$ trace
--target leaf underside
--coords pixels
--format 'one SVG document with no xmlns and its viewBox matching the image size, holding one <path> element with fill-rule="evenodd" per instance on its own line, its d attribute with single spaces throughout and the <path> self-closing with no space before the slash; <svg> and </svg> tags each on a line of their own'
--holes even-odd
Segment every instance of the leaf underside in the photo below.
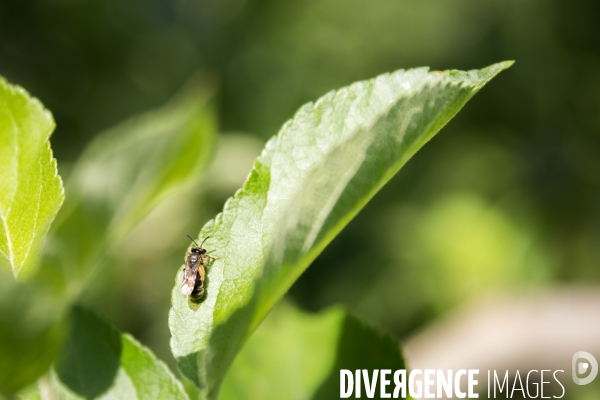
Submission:
<svg viewBox="0 0 600 400">
<path fill-rule="evenodd" d="M 171 347 L 182 373 L 196 384 L 203 396 L 215 399 L 223 376 L 245 340 L 304 270 L 333 238 L 414 153 L 435 135 L 479 89 L 497 74 L 510 66 L 509 61 L 478 70 L 466 72 L 458 71 L 430 72 L 425 68 L 394 72 L 329 93 L 317 101 L 303 106 L 267 144 L 242 189 L 226 202 L 223 212 L 201 229 L 200 238 L 212 236 L 206 243 L 218 259 L 208 267 L 205 298 L 199 303 L 192 302 L 180 292 L 181 270 L 173 292 L 169 324 L 172 336 Z"/>
</svg>

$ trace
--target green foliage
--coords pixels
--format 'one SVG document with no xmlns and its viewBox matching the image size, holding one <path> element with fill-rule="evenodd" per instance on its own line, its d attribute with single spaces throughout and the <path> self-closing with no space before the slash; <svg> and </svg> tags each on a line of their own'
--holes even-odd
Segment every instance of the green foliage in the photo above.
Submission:
<svg viewBox="0 0 600 400">
<path fill-rule="evenodd" d="M 9 273 L 0 270 L 0 393 L 12 394 L 33 381 L 46 372 L 57 353 L 64 333 L 64 324 L 60 321 L 61 311 L 61 305 L 47 290 L 28 281 L 23 283 L 16 282 Z"/>
<path fill-rule="evenodd" d="M 91 273 L 147 214 L 168 195 L 197 179 L 206 165 L 211 151 L 214 134 L 214 117 L 207 103 L 213 91 L 205 78 L 193 82 L 172 102 L 162 109 L 128 121 L 99 136 L 72 169 L 67 186 L 68 199 L 50 235 L 41 267 L 34 275 L 35 261 L 40 258 L 41 244 L 64 197 L 60 178 L 56 174 L 56 162 L 52 159 L 48 138 L 54 125 L 50 115 L 36 99 L 30 99 L 22 89 L 0 82 L 0 97 L 4 106 L 0 110 L 1 130 L 2 188 L 0 210 L 4 228 L 0 240 L 3 262 L 16 275 L 34 277 L 30 283 L 20 284 L 4 276 L 0 277 L 0 350 L 3 355 L 0 365 L 0 391 L 11 395 L 47 371 L 59 348 L 64 331 L 62 312 L 66 300 L 75 298 L 85 285 Z M 154 378 L 167 370 L 128 336 L 119 341 L 119 367 L 125 368 L 133 385 L 148 387 L 148 392 L 136 387 L 136 392 L 144 399 L 154 394 L 159 397 L 181 392 L 164 385 L 165 393 L 160 392 L 162 382 Z M 97 337 L 81 334 L 85 340 L 73 344 L 72 336 L 66 347 L 82 351 L 98 349 L 91 360 L 98 369 L 86 382 L 80 375 L 76 381 L 85 383 L 77 389 L 85 395 L 105 384 L 112 385 L 112 378 L 119 380 L 122 373 L 96 380 L 115 366 L 115 358 L 102 351 L 110 344 L 110 335 L 98 328 Z M 59 370 L 59 377 L 66 377 L 65 382 L 73 384 L 66 371 L 78 371 L 67 357 Z M 86 330 L 77 322 L 83 317 L 76 311 L 74 329 Z M 62 384 L 47 389 L 62 394 Z"/>
<path fill-rule="evenodd" d="M 171 347 L 183 374 L 197 385 L 205 396 L 216 398 L 224 374 L 244 342 L 276 302 L 331 240 L 416 151 L 435 135 L 480 88 L 511 63 L 507 61 L 478 71 L 464 72 L 459 71 L 431 72 L 424 68 L 388 74 L 332 92 L 300 109 L 292 120 L 288 121 L 277 136 L 270 140 L 241 191 L 225 204 L 224 211 L 202 229 L 200 237 L 212 236 L 207 244 L 218 258 L 208 269 L 205 300 L 200 304 L 192 302 L 180 292 L 181 271 L 174 289 L 169 323 L 172 335 Z"/>
<path fill-rule="evenodd" d="M 72 216 L 47 237 L 41 279 L 5 290 L 1 330 L 15 327 L 13 338 L 33 338 L 27 348 L 45 340 L 30 334 L 28 324 L 19 325 L 19 307 L 35 306 L 47 297 L 37 284 L 56 284 L 58 295 L 65 291 L 139 339 L 171 363 L 164 319 L 175 269 L 180 265 L 186 233 L 196 233 L 206 220 L 217 214 L 224 200 L 240 187 L 251 165 L 236 149 L 252 140 L 258 147 L 245 146 L 252 161 L 263 144 L 299 106 L 329 90 L 406 65 L 430 65 L 438 68 L 486 65 L 490 60 L 516 57 L 520 64 L 480 94 L 452 124 L 373 199 L 295 282 L 288 296 L 302 309 L 318 310 L 340 301 L 354 313 L 402 337 L 490 291 L 539 289 L 541 279 L 553 283 L 588 284 L 600 281 L 600 255 L 597 205 L 600 201 L 598 113 L 600 50 L 598 15 L 600 3 L 592 0 L 504 1 L 453 0 L 442 2 L 382 0 L 314 1 L 129 2 L 105 1 L 0 2 L 0 73 L 23 85 L 49 108 L 58 124 L 51 146 L 65 184 L 79 172 L 74 163 L 84 145 L 98 134 L 98 129 L 164 103 L 193 71 L 210 67 L 223 83 L 217 104 L 221 128 L 238 132 L 222 136 L 234 147 L 219 145 L 218 161 L 190 194 L 171 197 L 125 239 L 107 243 L 107 220 L 86 212 L 81 219 Z M 233 168 L 244 172 L 222 185 Z M 17 346 L 10 338 L 0 354 Z M 125 192 L 113 207 L 118 208 L 127 198 Z M 27 293 L 19 302 L 10 296 Z M 4 170 L 4 158 L 0 156 L 0 175 Z"/>
<path fill-rule="evenodd" d="M 99 135 L 87 148 L 74 166 L 66 187 L 67 199 L 52 232 L 52 246 L 48 247 L 43 270 L 45 280 L 52 282 L 71 298 L 76 297 L 87 283 L 94 277 L 93 273 L 110 258 L 111 254 L 144 217 L 166 197 L 196 182 L 207 164 L 213 146 L 215 130 L 214 112 L 206 105 L 214 90 L 208 79 L 198 78 L 190 83 L 180 94 L 164 107 L 130 119 Z M 100 289 L 95 281 L 96 290 Z"/>
<path fill-rule="evenodd" d="M 32 277 L 37 269 L 40 251 L 51 223 L 62 203 L 64 198 L 62 185 L 50 147 L 49 138 L 54 128 L 54 123 L 51 115 L 38 100 L 31 97 L 21 88 L 9 84 L 0 77 L 0 201 L 0 306 L 0 392 L 11 394 L 33 381 L 47 370 L 57 350 L 62 334 L 62 325 L 59 320 L 61 312 L 61 303 L 42 286 L 37 286 L 30 282 L 18 283 L 14 278 L 21 280 Z"/>
<path fill-rule="evenodd" d="M 97 398 L 101 395 L 106 398 L 125 399 L 188 399 L 182 385 L 172 374 L 164 363 L 160 361 L 148 350 L 127 334 L 122 334 L 93 314 L 77 306 L 72 312 L 71 327 L 62 353 L 59 358 L 54 371 L 50 374 L 49 385 L 58 398 L 79 399 Z"/>
<path fill-rule="evenodd" d="M 251 336 L 236 358 L 224 379 L 219 400 L 231 400 L 243 398 L 254 399 L 331 399 L 339 397 L 339 389 L 340 369 L 388 369 L 395 370 L 405 368 L 403 358 L 396 340 L 375 330 L 348 314 L 341 308 L 332 308 L 316 314 L 304 313 L 284 303 L 276 307 L 273 311 Z"/>
<path fill-rule="evenodd" d="M 47 375 L 21 393 L 25 399 L 47 392 L 59 398 L 118 398 L 159 399 L 216 398 L 226 372 L 242 346 L 280 298 L 322 250 L 411 156 L 441 129 L 481 87 L 511 63 L 505 62 L 477 71 L 428 72 L 426 68 L 390 73 L 331 93 L 303 107 L 264 148 L 243 188 L 226 204 L 223 212 L 205 226 L 200 237 L 212 236 L 206 245 L 218 259 L 207 267 L 206 296 L 197 303 L 180 294 L 181 272 L 173 293 L 169 324 L 172 334 L 171 347 L 188 387 L 184 387 L 155 356 L 127 334 L 123 335 L 81 307 L 72 308 L 67 338 L 57 359 L 56 355 L 65 329 L 61 316 L 65 304 L 86 291 L 103 289 L 95 272 L 106 266 L 132 230 L 168 195 L 181 192 L 202 173 L 211 153 L 215 123 L 207 102 L 213 92 L 204 80 L 191 86 L 166 107 L 126 122 L 97 137 L 71 169 L 67 187 L 67 201 L 51 233 L 42 268 L 27 285 L 4 279 L 1 301 L 0 349 L 8 355 L 0 363 L 0 391 L 11 395 L 54 366 Z M 337 308 L 316 316 L 307 316 L 285 305 L 247 346 L 230 375 L 224 396 L 237 396 L 250 389 L 258 398 L 287 398 L 291 392 L 318 399 L 330 398 L 339 392 L 339 369 L 405 367 L 396 340 L 378 333 Z M 13 134 L 14 149 L 6 148 L 9 171 L 3 175 L 9 190 L 3 191 L 5 235 L 6 260 L 21 259 L 11 270 L 31 273 L 43 237 L 62 200 L 62 189 L 47 141 L 52 121 L 47 118 L 45 131 L 35 122 L 45 113 L 37 101 L 31 110 L 25 109 L 7 107 L 4 112 L 10 118 L 18 114 L 25 122 L 5 131 Z M 41 131 L 46 133 L 32 154 L 21 155 L 22 137 Z M 33 238 L 24 258 L 14 250 L 23 237 Z M 26 193 L 39 193 L 36 208 L 22 198 Z M 44 167 L 33 185 L 31 163 Z M 41 223 L 21 220 L 31 213 L 41 216 Z M 20 91 L 9 88 L 7 104 Z M 301 364 L 302 373 L 288 373 Z M 264 385 L 274 379 L 279 385 Z M 19 234 L 12 240 L 15 226 Z M 267 352 L 264 343 L 272 344 Z"/>
<path fill-rule="evenodd" d="M 56 161 L 52 156 L 49 139 L 54 127 L 53 118 L 37 99 L 33 98 L 22 88 L 10 85 L 0 77 L 0 159 L 2 163 L 0 170 L 0 260 L 1 268 L 10 269 L 15 277 L 21 278 L 32 275 L 39 260 L 40 250 L 52 222 L 62 203 L 64 197 L 61 179 L 57 174 Z"/>
</svg>

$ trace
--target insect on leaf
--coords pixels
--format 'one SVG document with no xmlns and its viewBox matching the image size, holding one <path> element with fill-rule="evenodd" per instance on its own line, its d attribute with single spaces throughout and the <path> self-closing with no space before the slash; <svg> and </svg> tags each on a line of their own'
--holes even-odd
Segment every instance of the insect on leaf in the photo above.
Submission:
<svg viewBox="0 0 600 400">
<path fill-rule="evenodd" d="M 242 189 L 224 205 L 224 211 L 202 229 L 200 237 L 212 236 L 207 244 L 218 258 L 207 270 L 204 301 L 196 305 L 180 293 L 181 270 L 174 289 L 170 317 L 171 347 L 183 374 L 194 382 L 208 398 L 216 399 L 224 374 L 244 342 L 276 303 L 324 248 L 394 174 L 461 109 L 464 104 L 492 78 L 513 63 L 504 62 L 479 70 L 466 72 L 460 71 L 430 72 L 425 68 L 397 71 L 329 93 L 315 102 L 304 105 L 266 145 Z"/>
<path fill-rule="evenodd" d="M 99 269 L 137 225 L 161 202 L 196 182 L 203 172 L 212 151 L 216 128 L 214 112 L 208 103 L 215 89 L 210 77 L 202 75 L 190 81 L 179 94 L 162 107 L 131 118 L 100 134 L 88 145 L 80 158 L 74 165 L 66 185 L 67 199 L 52 231 L 53 246 L 44 256 L 43 272 L 47 274 L 46 279 L 56 281 L 58 286 L 64 286 L 70 297 L 76 297 L 87 283 L 91 280 L 90 276 Z"/>
</svg>

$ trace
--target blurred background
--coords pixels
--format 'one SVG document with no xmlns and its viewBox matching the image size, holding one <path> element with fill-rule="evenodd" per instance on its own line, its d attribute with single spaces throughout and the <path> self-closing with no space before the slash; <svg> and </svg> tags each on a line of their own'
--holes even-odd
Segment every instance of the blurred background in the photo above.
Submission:
<svg viewBox="0 0 600 400">
<path fill-rule="evenodd" d="M 46 0 L 0 2 L 0 74 L 40 99 L 54 115 L 57 127 L 51 141 L 61 174 L 68 178 L 69 168 L 94 136 L 128 117 L 163 105 L 198 71 L 210 74 L 218 90 L 212 100 L 221 134 L 213 161 L 203 180 L 185 195 L 168 198 L 130 235 L 97 288 L 81 300 L 124 331 L 130 332 L 172 366 L 166 322 L 173 279 L 188 245 L 186 234 L 196 235 L 204 223 L 221 209 L 223 202 L 240 187 L 265 142 L 302 104 L 336 88 L 401 68 L 428 66 L 435 70 L 480 68 L 501 60 L 517 60 L 516 64 L 483 89 L 443 131 L 408 163 L 331 244 L 291 289 L 287 299 L 306 311 L 316 311 L 341 302 L 355 314 L 405 340 L 437 320 L 496 293 L 522 293 L 563 287 L 593 287 L 600 282 L 600 25 L 600 3 L 593 0 L 374 0 L 367 2 L 359 0 Z M 141 279 L 134 265 L 145 265 Z"/>
</svg>

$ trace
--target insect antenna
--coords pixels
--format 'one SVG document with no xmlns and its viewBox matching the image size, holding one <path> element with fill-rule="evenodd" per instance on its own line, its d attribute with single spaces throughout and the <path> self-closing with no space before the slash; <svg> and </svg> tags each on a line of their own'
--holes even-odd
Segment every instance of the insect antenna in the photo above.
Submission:
<svg viewBox="0 0 600 400">
<path fill-rule="evenodd" d="M 210 238 L 212 236 L 207 236 L 202 242 L 200 246 L 201 248 L 202 246 L 206 240 Z"/>
<path fill-rule="evenodd" d="M 197 247 L 202 248 L 202 246 L 206 240 L 210 238 L 212 236 L 207 236 L 202 242 L 200 245 L 197 244 L 193 238 L 189 235 L 186 236 L 197 246 Z"/>
<path fill-rule="evenodd" d="M 202 246 L 198 246 L 198 245 L 193 238 L 189 235 L 186 236 L 198 247 L 200 247 Z"/>
</svg>

